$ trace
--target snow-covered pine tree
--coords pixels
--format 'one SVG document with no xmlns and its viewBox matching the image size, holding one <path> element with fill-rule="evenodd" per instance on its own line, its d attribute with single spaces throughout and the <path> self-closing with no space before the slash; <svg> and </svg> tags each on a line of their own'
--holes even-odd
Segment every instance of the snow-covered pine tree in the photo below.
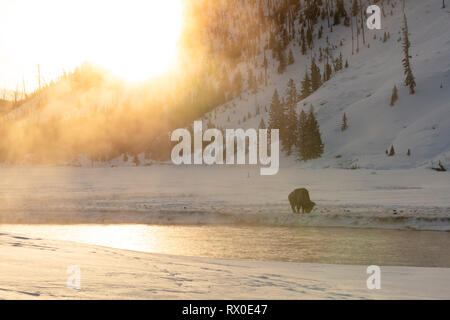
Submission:
<svg viewBox="0 0 450 320">
<path fill-rule="evenodd" d="M 134 161 L 135 166 L 139 166 L 140 165 L 140 161 L 138 155 L 135 155 L 134 158 L 133 163 Z"/>
<path fill-rule="evenodd" d="M 261 120 L 259 124 L 258 129 L 266 129 L 266 125 L 263 118 L 261 118 Z"/>
<path fill-rule="evenodd" d="M 306 55 L 307 49 L 306 45 L 306 41 L 303 39 L 301 42 L 301 49 L 302 55 Z"/>
<path fill-rule="evenodd" d="M 390 106 L 394 106 L 395 103 L 398 99 L 398 91 L 396 86 L 394 85 L 392 94 L 391 99 Z"/>
<path fill-rule="evenodd" d="M 319 125 L 316 119 L 314 112 L 314 108 L 311 104 L 311 108 L 307 120 L 307 135 L 309 140 L 308 145 L 308 149 L 307 154 L 308 152 L 309 159 L 313 159 L 321 157 L 323 153 L 324 147 L 321 136 Z"/>
<path fill-rule="evenodd" d="M 272 101 L 270 106 L 269 115 L 269 129 L 280 129 L 282 128 L 283 118 L 283 110 L 282 103 L 281 103 L 277 89 L 276 88 L 272 97 Z"/>
<path fill-rule="evenodd" d="M 304 29 L 302 26 L 301 33 L 301 49 L 302 55 L 305 55 L 307 51 L 306 41 L 305 36 Z"/>
<path fill-rule="evenodd" d="M 289 50 L 288 61 L 288 65 L 292 65 L 296 62 L 295 61 L 292 49 Z"/>
<path fill-rule="evenodd" d="M 347 13 L 345 9 L 344 0 L 336 0 L 336 4 L 337 12 L 339 13 L 340 17 L 344 17 L 347 16 Z"/>
<path fill-rule="evenodd" d="M 297 101 L 297 90 L 293 79 L 289 79 L 286 91 L 285 104 L 285 115 L 284 119 L 285 119 L 283 127 L 282 142 L 283 150 L 287 155 L 291 155 L 293 150 L 295 146 L 297 132 L 297 115 L 296 111 Z"/>
<path fill-rule="evenodd" d="M 268 82 L 267 84 L 268 77 L 267 75 L 268 67 L 268 61 L 264 50 L 264 56 L 263 65 L 262 65 L 264 69 L 264 83 L 267 87 Z"/>
<path fill-rule="evenodd" d="M 337 71 L 338 71 L 342 70 L 343 66 L 343 57 L 341 52 L 339 56 L 336 60 L 335 69 Z"/>
<path fill-rule="evenodd" d="M 313 43 L 313 31 L 312 27 L 308 27 L 307 30 L 306 34 L 306 38 L 308 45 L 309 48 L 312 49 Z"/>
<path fill-rule="evenodd" d="M 249 69 L 248 73 L 248 77 L 247 82 L 248 88 L 252 93 L 256 93 L 258 89 L 257 80 L 253 73 L 252 69 Z"/>
<path fill-rule="evenodd" d="M 311 85 L 311 81 L 308 72 L 306 71 L 304 79 L 301 82 L 301 98 L 304 99 L 308 97 L 312 92 Z"/>
<path fill-rule="evenodd" d="M 323 79 L 324 77 L 324 82 L 330 80 L 332 73 L 332 68 L 330 64 L 329 65 L 328 57 L 325 65 L 324 68 L 324 72 Z"/>
<path fill-rule="evenodd" d="M 395 155 L 395 150 L 393 145 L 392 144 L 388 155 L 391 157 Z"/>
<path fill-rule="evenodd" d="M 341 130 L 342 131 L 344 131 L 348 129 L 348 120 L 346 114 L 347 113 L 344 113 L 342 121 Z"/>
<path fill-rule="evenodd" d="M 411 67 L 410 60 L 411 57 L 409 53 L 410 45 L 407 20 L 406 14 L 404 14 L 404 18 L 402 30 L 403 36 L 403 43 L 404 57 L 402 60 L 403 65 L 404 69 L 404 73 L 406 77 L 405 80 L 405 85 L 409 87 L 410 89 L 410 94 L 414 94 L 416 85 L 414 76 L 413 75 Z"/>
<path fill-rule="evenodd" d="M 283 74 L 285 72 L 287 64 L 286 57 L 284 49 L 280 49 L 279 56 L 278 55 L 279 63 L 278 70 L 277 70 L 279 74 Z"/>
<path fill-rule="evenodd" d="M 307 139 L 308 139 L 306 130 L 307 128 L 307 116 L 304 110 L 301 110 L 301 111 L 298 117 L 297 126 L 297 136 L 296 143 L 297 159 L 300 161 L 307 161 L 308 159 L 307 148 Z"/>
<path fill-rule="evenodd" d="M 243 81 L 241 72 L 238 70 L 235 74 L 233 78 L 232 84 L 235 97 L 236 96 L 241 97 L 242 91 Z"/>
<path fill-rule="evenodd" d="M 339 25 L 341 23 L 341 19 L 340 19 L 341 17 L 338 10 L 336 10 L 334 16 L 334 23 L 332 24 L 337 25 Z"/>
<path fill-rule="evenodd" d="M 320 88 L 321 84 L 322 85 L 320 68 L 316 65 L 315 60 L 316 59 L 312 58 L 311 65 L 311 87 L 313 92 Z"/>
</svg>

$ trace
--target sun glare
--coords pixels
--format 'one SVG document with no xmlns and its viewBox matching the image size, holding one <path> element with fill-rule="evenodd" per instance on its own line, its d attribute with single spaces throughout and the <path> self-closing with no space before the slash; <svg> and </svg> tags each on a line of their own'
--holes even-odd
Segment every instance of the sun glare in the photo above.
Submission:
<svg viewBox="0 0 450 320">
<path fill-rule="evenodd" d="M 6 6 L 6 12 L 1 16 L 6 18 L 0 25 L 0 47 L 6 57 L 0 66 L 6 74 L 21 79 L 23 74 L 27 80 L 35 79 L 37 63 L 41 65 L 42 74 L 48 80 L 87 61 L 102 67 L 127 80 L 134 81 L 150 78 L 169 70 L 175 64 L 178 52 L 178 42 L 182 27 L 182 7 L 181 0 L 166 0 L 162 1 L 144 0 L 40 0 L 11 0 Z"/>
</svg>

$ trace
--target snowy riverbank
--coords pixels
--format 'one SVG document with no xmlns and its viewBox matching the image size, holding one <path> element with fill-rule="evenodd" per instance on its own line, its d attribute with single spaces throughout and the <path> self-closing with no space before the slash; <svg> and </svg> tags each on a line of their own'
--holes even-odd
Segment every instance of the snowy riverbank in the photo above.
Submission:
<svg viewBox="0 0 450 320">
<path fill-rule="evenodd" d="M 444 284 L 450 282 L 450 268 L 381 267 L 381 290 L 368 290 L 366 284 L 367 277 L 366 266 L 308 264 L 180 257 L 136 252 L 61 241 L 54 241 L 2 233 L 0 237 L 0 299 L 417 299 L 448 299 L 450 295 L 450 288 Z M 68 266 L 79 266 L 81 273 L 81 290 L 67 288 Z"/>
</svg>

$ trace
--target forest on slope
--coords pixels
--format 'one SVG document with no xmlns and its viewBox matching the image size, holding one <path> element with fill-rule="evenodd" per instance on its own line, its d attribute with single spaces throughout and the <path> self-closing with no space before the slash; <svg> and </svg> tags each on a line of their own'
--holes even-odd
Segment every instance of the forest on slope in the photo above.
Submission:
<svg viewBox="0 0 450 320">
<path fill-rule="evenodd" d="M 334 166 L 346 168 L 379 168 L 433 166 L 437 161 L 450 164 L 450 127 L 449 104 L 450 51 L 448 10 L 438 1 L 425 2 L 417 0 L 406 1 L 394 0 L 373 1 L 382 9 L 382 30 L 368 30 L 366 25 L 368 1 L 355 0 L 242 0 L 223 0 L 219 1 L 185 1 L 186 22 L 180 45 L 179 69 L 133 87 L 94 66 L 85 64 L 27 96 L 15 98 L 13 110 L 3 116 L 0 125 L 0 161 L 11 164 L 27 163 L 80 164 L 80 155 L 91 163 L 132 163 L 137 165 L 157 160 L 169 160 L 171 147 L 169 132 L 180 127 L 191 128 L 193 120 L 202 118 L 206 127 L 229 128 L 256 128 L 273 124 L 273 100 L 276 90 L 280 101 L 278 116 L 293 128 L 283 135 L 292 135 L 291 152 L 284 151 L 284 163 L 306 166 Z M 324 148 L 312 161 L 298 156 L 297 146 L 301 140 L 296 132 L 302 111 L 315 114 Z M 405 15 L 408 23 L 410 65 L 417 84 L 413 95 L 406 86 L 403 65 L 405 35 L 402 31 Z M 391 106 L 393 90 L 397 91 L 397 100 Z"/>
</svg>

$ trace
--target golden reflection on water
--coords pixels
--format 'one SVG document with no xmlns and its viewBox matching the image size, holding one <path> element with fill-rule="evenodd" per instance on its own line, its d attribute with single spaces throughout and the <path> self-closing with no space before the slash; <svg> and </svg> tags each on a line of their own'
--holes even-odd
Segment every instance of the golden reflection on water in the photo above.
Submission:
<svg viewBox="0 0 450 320">
<path fill-rule="evenodd" d="M 0 225 L 0 232 L 23 235 L 39 238 L 72 241 L 115 248 L 154 253 L 188 256 L 258 260 L 341 264 L 378 265 L 396 265 L 450 267 L 450 256 L 446 254 L 450 238 L 450 232 L 415 231 L 345 228 L 324 228 L 302 227 L 297 228 L 260 226 L 224 226 L 206 225 L 202 226 L 164 225 L 123 225 Z"/>
</svg>

